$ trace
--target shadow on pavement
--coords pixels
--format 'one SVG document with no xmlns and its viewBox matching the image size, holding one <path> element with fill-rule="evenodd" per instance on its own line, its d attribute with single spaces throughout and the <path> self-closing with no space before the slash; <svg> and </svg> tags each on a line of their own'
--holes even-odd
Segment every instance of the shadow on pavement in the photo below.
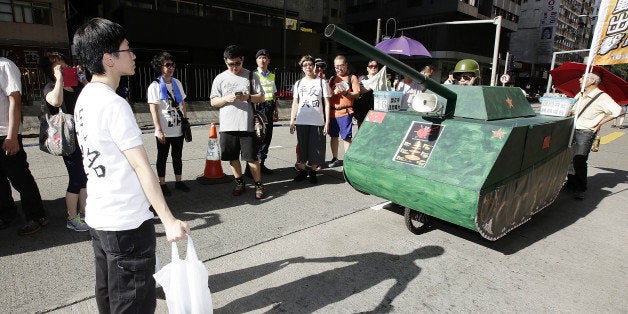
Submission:
<svg viewBox="0 0 628 314">
<path fill-rule="evenodd" d="M 310 313 L 369 289 L 392 278 L 395 282 L 372 312 L 390 312 L 394 310 L 391 304 L 397 296 L 403 292 L 411 281 L 418 277 L 422 269 L 415 264 L 417 260 L 440 256 L 446 251 L 440 246 L 424 246 L 404 255 L 399 255 L 377 252 L 339 257 L 311 258 L 299 257 L 277 261 L 248 268 L 209 276 L 209 286 L 213 293 L 225 290 L 243 283 L 258 279 L 289 266 L 306 263 L 326 263 L 343 262 L 351 264 L 312 275 L 275 287 L 267 288 L 233 301 L 218 309 L 214 309 L 215 313 L 243 313 L 273 306 L 269 312 Z"/>
<path fill-rule="evenodd" d="M 258 200 L 254 198 L 255 193 L 253 179 L 245 177 L 246 188 L 244 193 L 237 197 L 232 195 L 233 182 L 209 185 L 201 185 L 194 179 L 183 181 L 190 187 L 191 191 L 186 193 L 173 189 L 173 182 L 167 182 L 173 195 L 165 198 L 175 217 L 183 221 L 195 220 L 200 218 L 205 220 L 205 223 L 193 227 L 192 230 L 203 229 L 221 223 L 220 215 L 212 212 L 226 208 L 230 208 L 247 204 L 252 206 L 271 202 L 286 195 L 288 192 L 315 187 L 320 185 L 343 184 L 342 174 L 335 171 L 320 171 L 318 176 L 318 184 L 314 185 L 307 181 L 294 183 L 293 179 L 296 173 L 293 167 L 274 169 L 274 174 L 261 177 L 265 188 L 266 199 Z M 164 236 L 163 232 L 158 231 L 156 236 Z"/>
<path fill-rule="evenodd" d="M 433 218 L 433 222 L 426 232 L 430 232 L 430 230 L 439 229 L 448 233 L 502 253 L 506 255 L 511 255 L 573 224 L 593 211 L 604 198 L 613 194 L 606 189 L 613 188 L 622 183 L 627 183 L 628 171 L 608 168 L 596 168 L 603 171 L 588 177 L 588 189 L 585 200 L 575 200 L 571 192 L 562 190 L 552 204 L 531 217 L 529 221 L 511 231 L 503 237 L 493 242 L 482 238 L 478 232 L 441 220 Z M 403 216 L 403 210 L 391 210 L 397 213 Z M 414 236 L 409 230 L 407 236 Z"/>
<path fill-rule="evenodd" d="M 308 182 L 293 182 L 292 179 L 295 174 L 294 168 L 283 168 L 275 170 L 274 174 L 263 178 L 268 198 L 261 200 L 254 199 L 253 179 L 247 179 L 247 191 L 241 196 L 235 197 L 230 194 L 233 187 L 233 182 L 213 185 L 201 185 L 194 179 L 184 181 L 192 190 L 187 193 L 175 190 L 173 181 L 168 183 L 173 195 L 165 198 L 175 216 L 184 221 L 200 219 L 205 220 L 202 224 L 193 226 L 193 230 L 204 229 L 221 223 L 219 214 L 213 212 L 217 210 L 238 206 L 244 204 L 255 204 L 271 202 L 291 191 L 310 188 L 314 186 Z M 63 197 L 53 200 L 44 200 L 43 205 L 50 222 L 37 233 L 29 236 L 17 236 L 17 230 L 24 222 L 21 209 L 21 201 L 16 201 L 19 217 L 6 229 L 0 230 L 0 256 L 6 256 L 91 240 L 89 232 L 76 232 L 66 228 L 66 221 L 67 217 L 65 199 Z M 342 173 L 338 174 L 334 171 L 324 171 L 318 176 L 319 180 L 318 185 L 343 184 Z M 165 236 L 164 232 L 157 229 L 157 236 Z M 154 220 L 156 225 L 160 224 L 159 219 Z"/>
</svg>

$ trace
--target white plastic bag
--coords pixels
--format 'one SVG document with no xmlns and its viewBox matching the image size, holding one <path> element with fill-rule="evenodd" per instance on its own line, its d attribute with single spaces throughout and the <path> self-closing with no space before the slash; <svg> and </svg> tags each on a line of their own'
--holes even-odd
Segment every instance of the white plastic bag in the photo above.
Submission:
<svg viewBox="0 0 628 314">
<path fill-rule="evenodd" d="M 156 273 L 154 275 L 155 280 L 162 286 L 165 294 L 169 313 L 174 314 L 198 314 L 213 313 L 212 301 L 210 291 L 208 285 L 208 273 L 203 263 L 198 258 L 191 238 L 188 234 L 187 241 L 187 251 L 185 260 L 180 259 L 177 246 L 175 242 L 172 243 L 172 261 Z"/>
</svg>

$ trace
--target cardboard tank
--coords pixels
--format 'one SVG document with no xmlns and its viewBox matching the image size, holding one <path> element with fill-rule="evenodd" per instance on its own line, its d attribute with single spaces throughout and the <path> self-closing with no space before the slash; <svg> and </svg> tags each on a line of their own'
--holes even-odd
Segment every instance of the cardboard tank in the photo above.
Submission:
<svg viewBox="0 0 628 314">
<path fill-rule="evenodd" d="M 381 197 L 405 207 L 406 224 L 411 231 L 418 234 L 424 229 L 430 216 L 434 217 L 477 231 L 486 239 L 495 240 L 530 219 L 532 215 L 552 203 L 562 187 L 572 155 L 568 144 L 571 133 L 573 118 L 537 116 L 519 88 L 441 85 L 334 25 L 328 25 L 325 35 L 355 50 L 424 85 L 438 96 L 440 102 L 446 103 L 444 111 L 434 114 L 423 114 L 411 111 L 370 111 L 344 158 L 345 178 L 356 190 Z"/>
</svg>

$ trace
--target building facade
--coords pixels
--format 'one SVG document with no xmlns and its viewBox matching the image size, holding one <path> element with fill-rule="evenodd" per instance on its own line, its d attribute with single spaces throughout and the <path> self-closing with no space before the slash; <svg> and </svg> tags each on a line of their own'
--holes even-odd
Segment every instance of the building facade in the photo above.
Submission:
<svg viewBox="0 0 628 314">
<path fill-rule="evenodd" d="M 539 92 L 545 89 L 551 62 L 554 52 L 563 52 L 588 49 L 592 39 L 593 28 L 596 22 L 597 14 L 594 9 L 599 6 L 599 0 L 523 0 L 521 7 L 521 13 L 518 31 L 512 35 L 510 46 L 510 51 L 519 65 L 514 74 L 523 84 L 534 92 Z M 566 61 L 573 61 L 582 62 L 586 52 L 563 53 L 556 56 L 556 64 L 559 65 Z"/>
<path fill-rule="evenodd" d="M 0 0 L 0 56 L 6 57 L 16 63 L 22 72 L 24 104 L 28 104 L 29 100 L 41 98 L 41 90 L 45 81 L 37 69 L 39 58 L 50 52 L 61 52 L 67 55 L 69 51 L 69 45 L 66 18 L 65 0 L 44 0 L 30 1 Z"/>
<path fill-rule="evenodd" d="M 438 1 L 424 0 L 348 0 L 345 20 L 352 32 L 368 42 L 374 42 L 377 29 L 377 18 L 382 20 L 382 35 L 393 37 L 404 35 L 421 42 L 432 53 L 432 59 L 425 60 L 409 58 L 405 62 L 417 68 L 428 62 L 437 68 L 432 78 L 442 82 L 447 78 L 447 74 L 460 59 L 471 58 L 479 62 L 482 70 L 482 82 L 487 86 L 490 82 L 491 66 L 496 33 L 496 26 L 492 24 L 442 25 L 398 31 L 404 28 L 437 23 L 457 21 L 490 20 L 502 15 L 502 24 L 499 49 L 501 57 L 505 57 L 510 36 L 516 30 L 519 20 L 521 0 L 442 0 Z M 394 24 L 388 19 L 394 19 Z"/>
</svg>

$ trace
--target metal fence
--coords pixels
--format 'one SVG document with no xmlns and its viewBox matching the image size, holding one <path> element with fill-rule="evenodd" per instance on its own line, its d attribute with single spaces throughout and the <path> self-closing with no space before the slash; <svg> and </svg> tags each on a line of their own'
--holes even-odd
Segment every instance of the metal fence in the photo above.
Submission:
<svg viewBox="0 0 628 314">
<path fill-rule="evenodd" d="M 217 66 L 194 64 L 180 64 L 175 73 L 175 77 L 181 81 L 187 95 L 187 100 L 193 101 L 204 100 L 209 100 L 211 89 L 211 83 L 216 76 L 225 70 L 225 65 Z M 121 86 L 125 86 L 130 90 L 129 100 L 135 102 L 145 102 L 147 98 L 146 92 L 148 87 L 159 75 L 147 64 L 138 64 L 136 67 L 135 75 L 123 77 L 120 83 Z M 20 68 L 22 75 L 22 87 L 23 103 L 28 104 L 42 99 L 42 92 L 46 83 L 46 79 L 42 71 L 37 68 Z M 285 71 L 275 71 L 276 75 L 276 84 L 278 90 L 291 89 L 296 80 L 302 77 L 302 72 L 298 71 L 287 70 Z"/>
<path fill-rule="evenodd" d="M 184 64 L 178 66 L 174 76 L 181 81 L 187 95 L 187 100 L 192 101 L 205 100 L 209 100 L 211 91 L 211 85 L 214 78 L 225 70 L 225 66 L 216 66 L 193 64 Z M 147 89 L 151 82 L 155 80 L 158 76 L 149 65 L 138 65 L 134 76 L 130 76 L 121 81 L 121 85 L 126 85 L 130 90 L 130 101 L 142 102 L 146 101 L 146 95 Z M 278 90 L 287 89 L 291 89 L 294 82 L 302 76 L 302 72 L 292 71 L 280 71 L 276 72 L 276 84 Z"/>
</svg>

